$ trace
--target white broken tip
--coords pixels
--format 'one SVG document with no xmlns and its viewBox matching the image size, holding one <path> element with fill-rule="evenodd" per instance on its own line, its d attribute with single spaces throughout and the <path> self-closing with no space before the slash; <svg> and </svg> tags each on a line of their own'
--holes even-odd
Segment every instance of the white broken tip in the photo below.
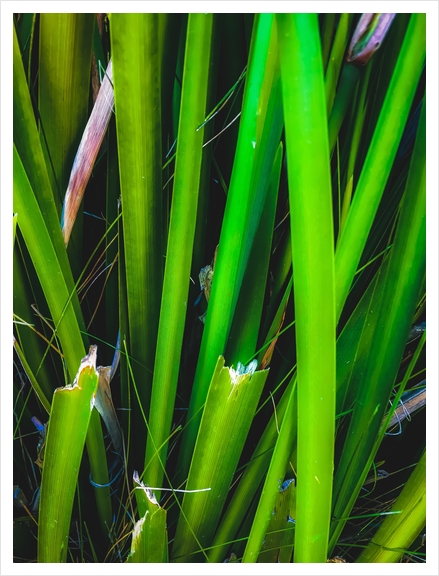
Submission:
<svg viewBox="0 0 439 576">
<path fill-rule="evenodd" d="M 232 382 L 232 384 L 237 384 L 241 378 L 241 377 L 249 374 L 252 375 L 256 371 L 258 364 L 257 360 L 255 359 L 249 363 L 247 367 L 238 361 L 236 371 L 233 367 L 229 368 L 229 371 Z"/>
<path fill-rule="evenodd" d="M 140 518 L 140 520 L 136 522 L 133 530 L 133 534 L 132 536 L 133 540 L 137 539 L 140 535 L 141 531 L 147 515 L 149 514 L 149 511 L 147 510 L 144 517 Z"/>
<path fill-rule="evenodd" d="M 63 390 L 72 390 L 80 386 L 78 382 L 80 375 L 83 369 L 87 367 L 93 368 L 96 372 L 97 347 L 97 345 L 92 345 L 89 349 L 89 353 L 83 358 L 82 358 L 79 369 L 72 384 L 69 384 L 58 389 Z M 92 404 L 93 399 L 92 397 L 91 406 L 91 411 L 93 407 Z"/>
<path fill-rule="evenodd" d="M 89 347 L 89 352 L 81 361 L 81 363 L 79 371 L 81 371 L 84 367 L 88 366 L 92 367 L 96 369 L 97 349 L 97 345 L 93 345 Z"/>
<path fill-rule="evenodd" d="M 138 471 L 134 470 L 133 475 L 133 481 L 137 484 L 138 484 L 140 489 L 142 489 L 145 493 L 150 502 L 155 505 L 159 506 L 159 504 L 153 492 L 141 481 L 140 480 L 139 476 Z"/>
</svg>

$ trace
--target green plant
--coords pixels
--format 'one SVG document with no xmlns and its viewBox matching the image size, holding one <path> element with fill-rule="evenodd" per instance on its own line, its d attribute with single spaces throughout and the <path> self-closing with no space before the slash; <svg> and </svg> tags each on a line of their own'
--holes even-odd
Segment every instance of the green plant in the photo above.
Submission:
<svg viewBox="0 0 439 576">
<path fill-rule="evenodd" d="M 352 15 L 276 14 L 241 15 L 182 14 L 19 14 L 14 19 L 14 340 L 16 356 L 14 455 L 15 551 L 16 560 L 110 562 L 324 562 L 336 554 L 350 561 L 396 561 L 411 552 L 425 523 L 425 439 L 422 434 L 400 468 L 418 465 L 410 479 L 401 471 L 402 487 L 390 488 L 396 502 L 390 530 L 382 520 L 391 506 L 379 489 L 388 481 L 377 461 L 390 458 L 388 428 L 406 393 L 424 388 L 425 298 L 425 14 L 375 15 L 370 22 Z M 412 506 L 406 487 L 416 485 L 416 527 L 407 534 L 404 507 Z M 38 552 L 22 555 L 35 530 L 28 527 L 26 515 L 38 523 Z M 376 554 L 376 545 L 397 547 L 390 556 Z M 89 87 L 89 78 L 102 81 L 98 96 Z M 389 537 L 391 531 L 405 536 L 397 544 Z M 40 441 L 37 449 L 32 420 L 37 423 Z M 407 423 L 400 425 L 401 437 L 411 433 Z"/>
</svg>

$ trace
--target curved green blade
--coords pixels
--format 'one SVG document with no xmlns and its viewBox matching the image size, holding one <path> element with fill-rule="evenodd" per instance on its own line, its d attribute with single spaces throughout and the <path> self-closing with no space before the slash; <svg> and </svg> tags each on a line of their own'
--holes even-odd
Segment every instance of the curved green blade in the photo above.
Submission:
<svg viewBox="0 0 439 576">
<path fill-rule="evenodd" d="M 68 538 L 76 484 L 88 428 L 98 386 L 98 375 L 96 367 L 97 346 L 91 346 L 89 353 L 81 362 L 74 384 L 55 390 L 54 394 L 47 433 L 41 486 L 38 543 L 38 562 L 66 562 Z"/>
</svg>

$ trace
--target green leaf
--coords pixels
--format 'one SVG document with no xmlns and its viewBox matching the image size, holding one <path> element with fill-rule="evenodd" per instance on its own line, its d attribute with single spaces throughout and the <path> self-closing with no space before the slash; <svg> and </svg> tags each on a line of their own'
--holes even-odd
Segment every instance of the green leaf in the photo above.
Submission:
<svg viewBox="0 0 439 576">
<path fill-rule="evenodd" d="M 297 453 L 297 513 L 295 562 L 326 562 L 331 504 L 334 443 L 336 343 L 335 289 L 332 206 L 326 109 L 321 50 L 316 15 L 277 15 L 286 135 L 294 280 L 294 299 L 296 318 L 298 440 Z M 288 412 L 283 424 L 294 415 Z"/>
<path fill-rule="evenodd" d="M 363 380 L 367 385 L 360 386 L 338 469 L 334 481 L 334 515 L 336 519 L 346 518 L 360 490 L 368 470 L 366 464 L 373 452 L 373 448 L 398 371 L 424 279 L 426 256 L 425 236 L 426 232 L 426 193 L 425 100 L 424 102 L 416 140 L 394 242 L 384 280 L 385 284 L 380 306 L 373 312 L 379 317 L 371 341 L 370 354 Z M 336 540 L 342 529 L 345 521 L 338 521 L 333 528 L 331 543 L 335 545 Z"/>
<path fill-rule="evenodd" d="M 15 15 L 18 17 L 15 21 L 14 36 L 17 35 L 21 55 L 28 83 L 29 85 L 30 83 L 31 61 L 32 57 L 33 42 L 37 15 L 34 13 L 23 13 Z"/>
<path fill-rule="evenodd" d="M 23 66 L 21 61 L 17 39 L 14 33 L 13 66 L 14 97 L 13 102 L 13 119 L 14 143 L 36 198 L 56 252 L 57 258 L 62 269 L 69 291 L 73 289 L 73 278 L 60 229 L 60 223 L 56 206 L 56 202 L 44 157 L 35 119 L 34 113 L 28 86 L 26 82 Z M 79 310 L 79 303 L 75 292 L 73 299 L 75 310 Z"/>
<path fill-rule="evenodd" d="M 157 14 L 115 14 L 111 15 L 111 40 L 117 137 L 122 208 L 124 250 L 130 355 L 136 362 L 132 364 L 143 410 L 148 414 L 149 409 L 160 305 L 164 262 L 164 245 L 162 233 L 162 151 L 161 128 L 161 65 L 159 57 L 159 19 Z M 139 446 L 143 459 L 146 433 L 140 409 L 136 402 L 133 406 L 133 419 Z"/>
<path fill-rule="evenodd" d="M 70 523 L 77 480 L 86 437 L 98 384 L 98 374 L 95 367 L 97 351 L 97 346 L 92 346 L 89 353 L 81 362 L 74 384 L 55 390 L 53 399 L 47 433 L 41 487 L 38 541 L 38 562 L 66 562 Z"/>
<path fill-rule="evenodd" d="M 150 415 L 150 432 L 147 443 L 145 462 L 148 467 L 148 482 L 154 486 L 160 486 L 163 478 L 163 465 L 166 460 L 168 438 L 171 430 L 184 330 L 188 305 L 190 275 L 197 214 L 204 130 L 198 128 L 205 119 L 213 16 L 205 14 L 189 15 L 187 34 L 185 62 L 182 91 L 182 108 L 184 112 L 180 117 L 168 242 L 154 373 Z"/>
<path fill-rule="evenodd" d="M 425 14 L 413 14 L 409 26 L 380 114 L 374 134 L 359 179 L 341 238 L 337 246 L 335 262 L 337 285 L 336 289 L 337 307 L 337 318 L 339 317 L 352 282 L 386 184 L 388 179 L 423 67 L 425 60 Z"/>
<path fill-rule="evenodd" d="M 259 155 L 266 151 L 262 138 L 265 117 L 277 61 L 277 51 L 268 49 L 276 45 L 272 32 L 273 28 L 273 14 L 263 14 L 256 17 L 253 33 L 238 140 L 233 169 L 221 233 L 213 283 L 188 414 L 188 423 L 185 429 L 178 468 L 181 480 L 185 478 L 195 442 L 201 415 L 200 409 L 206 400 L 209 381 L 219 355 L 224 353 L 243 277 L 256 230 L 261 214 L 266 187 L 256 187 L 262 166 L 262 162 L 258 163 Z M 267 176 L 271 173 L 271 164 Z"/>
<path fill-rule="evenodd" d="M 185 493 L 182 505 L 182 511 L 177 528 L 172 554 L 175 561 L 194 561 L 192 554 L 201 550 L 203 546 L 208 546 L 215 531 L 247 436 L 268 371 L 246 372 L 224 367 L 224 357 L 219 357 L 212 379 L 198 434 L 186 488 L 195 493 Z M 206 488 L 210 490 L 195 492 Z"/>
<path fill-rule="evenodd" d="M 296 507 L 296 488 L 294 480 L 290 479 L 281 486 L 276 497 L 272 515 L 267 531 L 266 538 L 258 558 L 258 563 L 290 563 L 294 542 Z"/>
<path fill-rule="evenodd" d="M 295 377 L 293 377 L 276 408 L 276 412 L 271 418 L 260 438 L 251 458 L 247 464 L 243 474 L 222 519 L 213 541 L 213 547 L 209 552 L 209 562 L 220 562 L 224 557 L 228 548 L 226 542 L 230 542 L 235 536 L 242 522 L 242 518 L 248 509 L 269 466 L 278 433 L 278 424 L 282 423 L 292 391 L 294 395 L 294 402 L 297 401 Z M 279 308 L 277 316 L 273 322 L 273 335 L 277 331 L 284 309 L 292 288 L 292 281 L 290 280 Z M 293 426 L 289 433 L 290 448 L 292 443 L 296 436 L 297 428 L 297 418 L 291 418 L 290 422 Z M 290 414 L 296 412 L 295 406 L 292 407 Z M 280 476 L 284 474 L 284 469 L 280 469 Z M 265 524 L 263 530 L 267 530 Z"/>
<path fill-rule="evenodd" d="M 14 161 L 13 168 L 14 190 L 14 210 L 18 215 L 18 224 L 24 238 L 43 290 L 60 339 L 62 343 L 68 369 L 71 377 L 75 374 L 77 364 L 84 353 L 81 334 L 77 318 L 58 258 L 49 233 L 15 145 L 14 146 Z"/>
<path fill-rule="evenodd" d="M 147 488 L 139 479 L 136 471 L 134 474 L 134 480 L 137 485 L 135 488 L 140 494 L 137 500 L 144 500 L 145 515 L 134 525 L 133 535 L 130 553 L 127 559 L 128 563 L 164 563 L 168 562 L 168 551 L 167 549 L 168 541 L 166 525 L 166 511 L 159 506 L 152 491 Z"/>
<path fill-rule="evenodd" d="M 271 245 L 283 155 L 283 146 L 280 142 L 272 168 L 268 191 L 263 209 L 264 216 L 260 221 L 248 262 L 241 289 L 227 347 L 227 355 L 231 360 L 231 364 L 235 364 L 240 358 L 248 362 L 255 356 L 258 334 L 260 329 L 271 251 Z"/>
<path fill-rule="evenodd" d="M 40 122 L 40 134 L 47 165 L 50 169 L 49 174 L 55 194 L 55 203 L 58 208 L 68 184 L 70 173 L 78 146 L 87 121 L 89 88 L 90 82 L 91 52 L 94 14 L 42 13 L 40 17 L 40 32 L 38 103 Z"/>
<path fill-rule="evenodd" d="M 340 17 L 330 55 L 328 65 L 326 69 L 325 86 L 328 118 L 331 115 L 336 89 L 338 83 L 340 71 L 345 53 L 350 33 L 350 29 L 353 21 L 353 14 L 342 13 Z"/>
<path fill-rule="evenodd" d="M 18 224 L 22 234 L 43 290 L 57 334 L 59 338 L 70 378 L 76 373 L 76 367 L 85 351 L 77 315 L 52 241 L 36 199 L 17 151 L 14 144 L 13 182 L 14 186 L 14 195 L 13 200 L 14 210 L 18 215 Z M 106 466 L 105 450 L 100 420 L 92 417 L 88 441 L 88 448 L 92 472 L 95 482 L 102 484 L 108 484 L 108 472 Z M 111 523 L 111 504 L 108 497 L 109 488 L 96 490 L 97 501 L 100 512 L 101 525 L 107 530 Z"/>
<path fill-rule="evenodd" d="M 297 406 L 296 377 L 288 388 L 288 392 L 284 395 L 285 411 L 270 462 L 269 468 L 265 479 L 255 515 L 253 521 L 243 557 L 243 562 L 256 562 L 260 552 L 271 518 L 280 485 L 285 475 L 287 460 L 291 453 L 291 441 L 297 435 L 297 421 L 296 412 Z M 261 448 L 271 447 L 275 429 L 274 417 L 267 428 L 267 432 L 261 440 L 257 450 L 261 453 Z M 259 476 L 262 470 L 257 464 L 250 473 L 247 482 L 251 476 Z M 257 463 L 262 464 L 262 459 Z"/>
</svg>

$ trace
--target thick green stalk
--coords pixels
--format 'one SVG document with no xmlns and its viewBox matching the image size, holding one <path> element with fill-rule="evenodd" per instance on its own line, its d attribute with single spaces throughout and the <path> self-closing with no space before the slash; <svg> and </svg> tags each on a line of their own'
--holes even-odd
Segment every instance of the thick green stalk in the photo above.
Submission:
<svg viewBox="0 0 439 576">
<path fill-rule="evenodd" d="M 147 415 L 149 409 L 163 275 L 164 255 L 162 240 L 162 158 L 161 123 L 161 63 L 159 57 L 159 14 L 123 14 L 113 13 L 111 17 L 111 36 L 116 122 L 121 192 L 129 335 L 129 352 L 133 359 L 134 374 L 143 409 Z M 132 409 L 139 455 L 144 452 L 146 431 L 139 407 L 136 402 Z"/>
<path fill-rule="evenodd" d="M 66 563 L 72 511 L 74 502 L 75 490 L 86 437 L 94 404 L 93 400 L 98 388 L 98 374 L 96 370 L 97 346 L 92 346 L 88 355 L 82 359 L 75 379 L 72 385 L 55 389 L 47 432 L 41 486 L 41 500 L 39 510 L 38 563 Z"/>
<path fill-rule="evenodd" d="M 163 468 L 167 452 L 167 441 L 171 430 L 187 307 L 194 237 L 196 225 L 204 129 L 196 130 L 205 119 L 213 16 L 204 14 L 189 15 L 186 43 L 186 51 L 183 78 L 181 110 L 178 137 L 169 233 L 154 373 L 150 415 L 150 432 L 147 443 L 145 461 L 148 483 L 153 486 L 160 486 L 163 478 Z"/>
<path fill-rule="evenodd" d="M 198 557 L 191 555 L 200 551 L 200 547 L 209 546 L 216 529 L 223 507 L 228 495 L 235 471 L 241 455 L 260 396 L 268 374 L 267 370 L 239 374 L 235 369 L 224 367 L 224 358 L 220 357 L 212 377 L 191 464 L 187 485 L 187 489 L 195 492 L 185 493 L 172 551 L 173 558 L 178 562 L 197 561 Z"/>
<path fill-rule="evenodd" d="M 278 16 L 279 33 L 288 160 L 290 209 L 294 278 L 294 295 L 296 318 L 298 440 L 297 441 L 297 509 L 295 549 L 295 562 L 326 562 L 331 504 L 334 442 L 336 354 L 335 339 L 336 320 L 332 207 L 326 106 L 320 43 L 316 15 Z"/>
<path fill-rule="evenodd" d="M 285 121 L 290 200 L 296 322 L 297 356 L 298 460 L 297 518 L 295 556 L 295 562 L 325 562 L 327 557 L 332 486 L 335 403 L 335 296 L 332 209 L 327 122 L 323 70 L 317 19 L 315 15 L 277 15 Z M 255 561 L 264 534 L 259 524 L 267 524 L 278 486 L 270 483 L 273 469 L 285 469 L 290 429 L 287 421 L 294 419 L 296 415 L 287 413 L 284 419 L 244 556 L 244 561 Z"/>
</svg>

